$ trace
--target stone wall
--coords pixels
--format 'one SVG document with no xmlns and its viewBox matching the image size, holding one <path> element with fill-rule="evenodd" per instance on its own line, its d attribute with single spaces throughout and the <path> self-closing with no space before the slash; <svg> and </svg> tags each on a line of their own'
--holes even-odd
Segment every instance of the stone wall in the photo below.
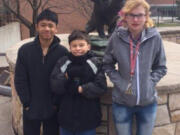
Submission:
<svg viewBox="0 0 180 135">
<path fill-rule="evenodd" d="M 159 96 L 158 99 L 157 120 L 156 118 L 155 127 L 153 133 L 153 135 L 180 135 L 180 89 L 175 89 L 169 92 L 167 91 L 160 90 Z M 103 121 L 102 126 L 97 129 L 97 133 L 100 135 L 100 134 L 107 135 L 115 135 L 114 126 L 112 119 L 111 108 L 111 99 L 108 97 L 111 96 L 111 90 L 108 91 L 110 92 L 106 94 L 102 99 L 102 105 L 103 117 Z"/>
<path fill-rule="evenodd" d="M 180 90 L 179 88 L 178 92 L 166 93 L 160 94 L 159 97 L 160 97 L 158 103 L 159 104 L 158 107 L 157 117 L 154 131 L 153 135 L 180 135 Z"/>
<path fill-rule="evenodd" d="M 10 47 L 18 42 L 20 42 L 21 38 L 20 28 L 20 24 L 18 22 L 14 22 L 12 23 L 11 23 L 7 25 L 0 27 L 0 39 L 1 43 L 0 48 L 0 53 L 5 53 L 9 47 Z"/>
<path fill-rule="evenodd" d="M 154 130 L 153 135 L 180 135 L 180 89 L 178 89 L 177 92 L 173 92 L 165 93 L 167 92 L 159 94 L 158 105 L 157 117 L 155 126 Z"/>
<path fill-rule="evenodd" d="M 158 109 L 156 122 L 156 126 L 154 130 L 154 135 L 180 135 L 180 89 L 175 90 L 177 91 L 167 93 L 163 93 L 159 95 L 158 105 Z"/>
</svg>

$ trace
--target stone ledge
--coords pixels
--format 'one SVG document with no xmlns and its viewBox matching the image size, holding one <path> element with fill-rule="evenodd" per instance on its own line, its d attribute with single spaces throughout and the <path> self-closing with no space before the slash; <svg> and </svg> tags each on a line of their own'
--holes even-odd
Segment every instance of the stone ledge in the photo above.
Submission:
<svg viewBox="0 0 180 135">
<path fill-rule="evenodd" d="M 168 31 L 160 31 L 160 34 L 164 36 L 174 34 L 180 34 L 180 30 L 170 30 Z"/>
<path fill-rule="evenodd" d="M 180 84 L 172 84 L 174 85 L 164 86 L 157 86 L 158 93 L 161 94 L 166 94 L 173 93 L 180 92 Z"/>
</svg>

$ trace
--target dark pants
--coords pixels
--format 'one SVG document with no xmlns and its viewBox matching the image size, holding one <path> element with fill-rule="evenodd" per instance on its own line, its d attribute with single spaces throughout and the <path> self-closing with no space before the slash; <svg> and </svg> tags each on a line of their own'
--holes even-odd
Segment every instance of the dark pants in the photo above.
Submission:
<svg viewBox="0 0 180 135">
<path fill-rule="evenodd" d="M 23 115 L 23 127 L 24 135 L 40 135 L 41 126 L 42 124 L 42 127 L 43 135 L 59 135 L 59 126 L 57 121 L 57 117 L 55 116 L 52 117 L 52 118 L 45 120 L 29 120 L 27 116 L 25 115 Z"/>
<path fill-rule="evenodd" d="M 63 128 L 60 128 L 60 135 L 96 135 L 96 129 L 87 130 L 79 132 L 74 132 L 67 130 Z"/>
</svg>

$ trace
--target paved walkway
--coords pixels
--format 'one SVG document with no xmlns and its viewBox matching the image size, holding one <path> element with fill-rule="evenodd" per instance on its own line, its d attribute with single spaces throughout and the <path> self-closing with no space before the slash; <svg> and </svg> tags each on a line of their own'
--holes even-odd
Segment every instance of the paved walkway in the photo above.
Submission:
<svg viewBox="0 0 180 135">
<path fill-rule="evenodd" d="M 11 119 L 12 121 L 11 112 L 11 98 L 2 96 L 0 94 L 0 135 L 14 135 L 11 124 L 12 123 Z"/>
</svg>

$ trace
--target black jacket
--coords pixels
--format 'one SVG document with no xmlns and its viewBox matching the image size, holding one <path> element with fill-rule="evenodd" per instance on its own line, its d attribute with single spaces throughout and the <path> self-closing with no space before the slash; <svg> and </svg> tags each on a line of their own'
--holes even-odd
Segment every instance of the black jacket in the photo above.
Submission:
<svg viewBox="0 0 180 135">
<path fill-rule="evenodd" d="M 61 99 L 60 108 L 58 113 L 60 126 L 71 131 L 76 132 L 83 131 L 95 128 L 100 125 L 101 119 L 100 97 L 107 89 L 106 79 L 104 73 L 101 69 L 101 63 L 99 59 L 88 52 L 88 53 L 83 56 L 76 57 L 71 54 L 60 59 L 58 61 L 51 75 L 51 85 L 53 92 L 57 93 L 57 94 L 61 95 Z M 78 86 L 82 86 L 83 90 L 82 94 L 78 93 Z M 66 72 L 68 75 L 68 80 L 65 76 Z"/>
<path fill-rule="evenodd" d="M 49 81 L 50 75 L 55 65 L 55 64 L 59 58 L 67 54 L 67 49 L 59 44 L 60 39 L 59 38 L 55 36 L 53 41 L 49 48 L 48 52 L 46 56 L 43 56 L 42 50 L 40 44 L 38 36 L 37 36 L 33 42 L 31 42 L 27 43 L 20 47 L 18 54 L 15 70 L 15 87 L 22 103 L 24 108 L 25 107 L 29 107 L 29 110 L 23 112 L 31 119 L 38 119 L 42 120 L 46 119 L 50 117 L 54 114 L 55 110 L 53 106 L 53 95 L 50 89 Z"/>
</svg>

